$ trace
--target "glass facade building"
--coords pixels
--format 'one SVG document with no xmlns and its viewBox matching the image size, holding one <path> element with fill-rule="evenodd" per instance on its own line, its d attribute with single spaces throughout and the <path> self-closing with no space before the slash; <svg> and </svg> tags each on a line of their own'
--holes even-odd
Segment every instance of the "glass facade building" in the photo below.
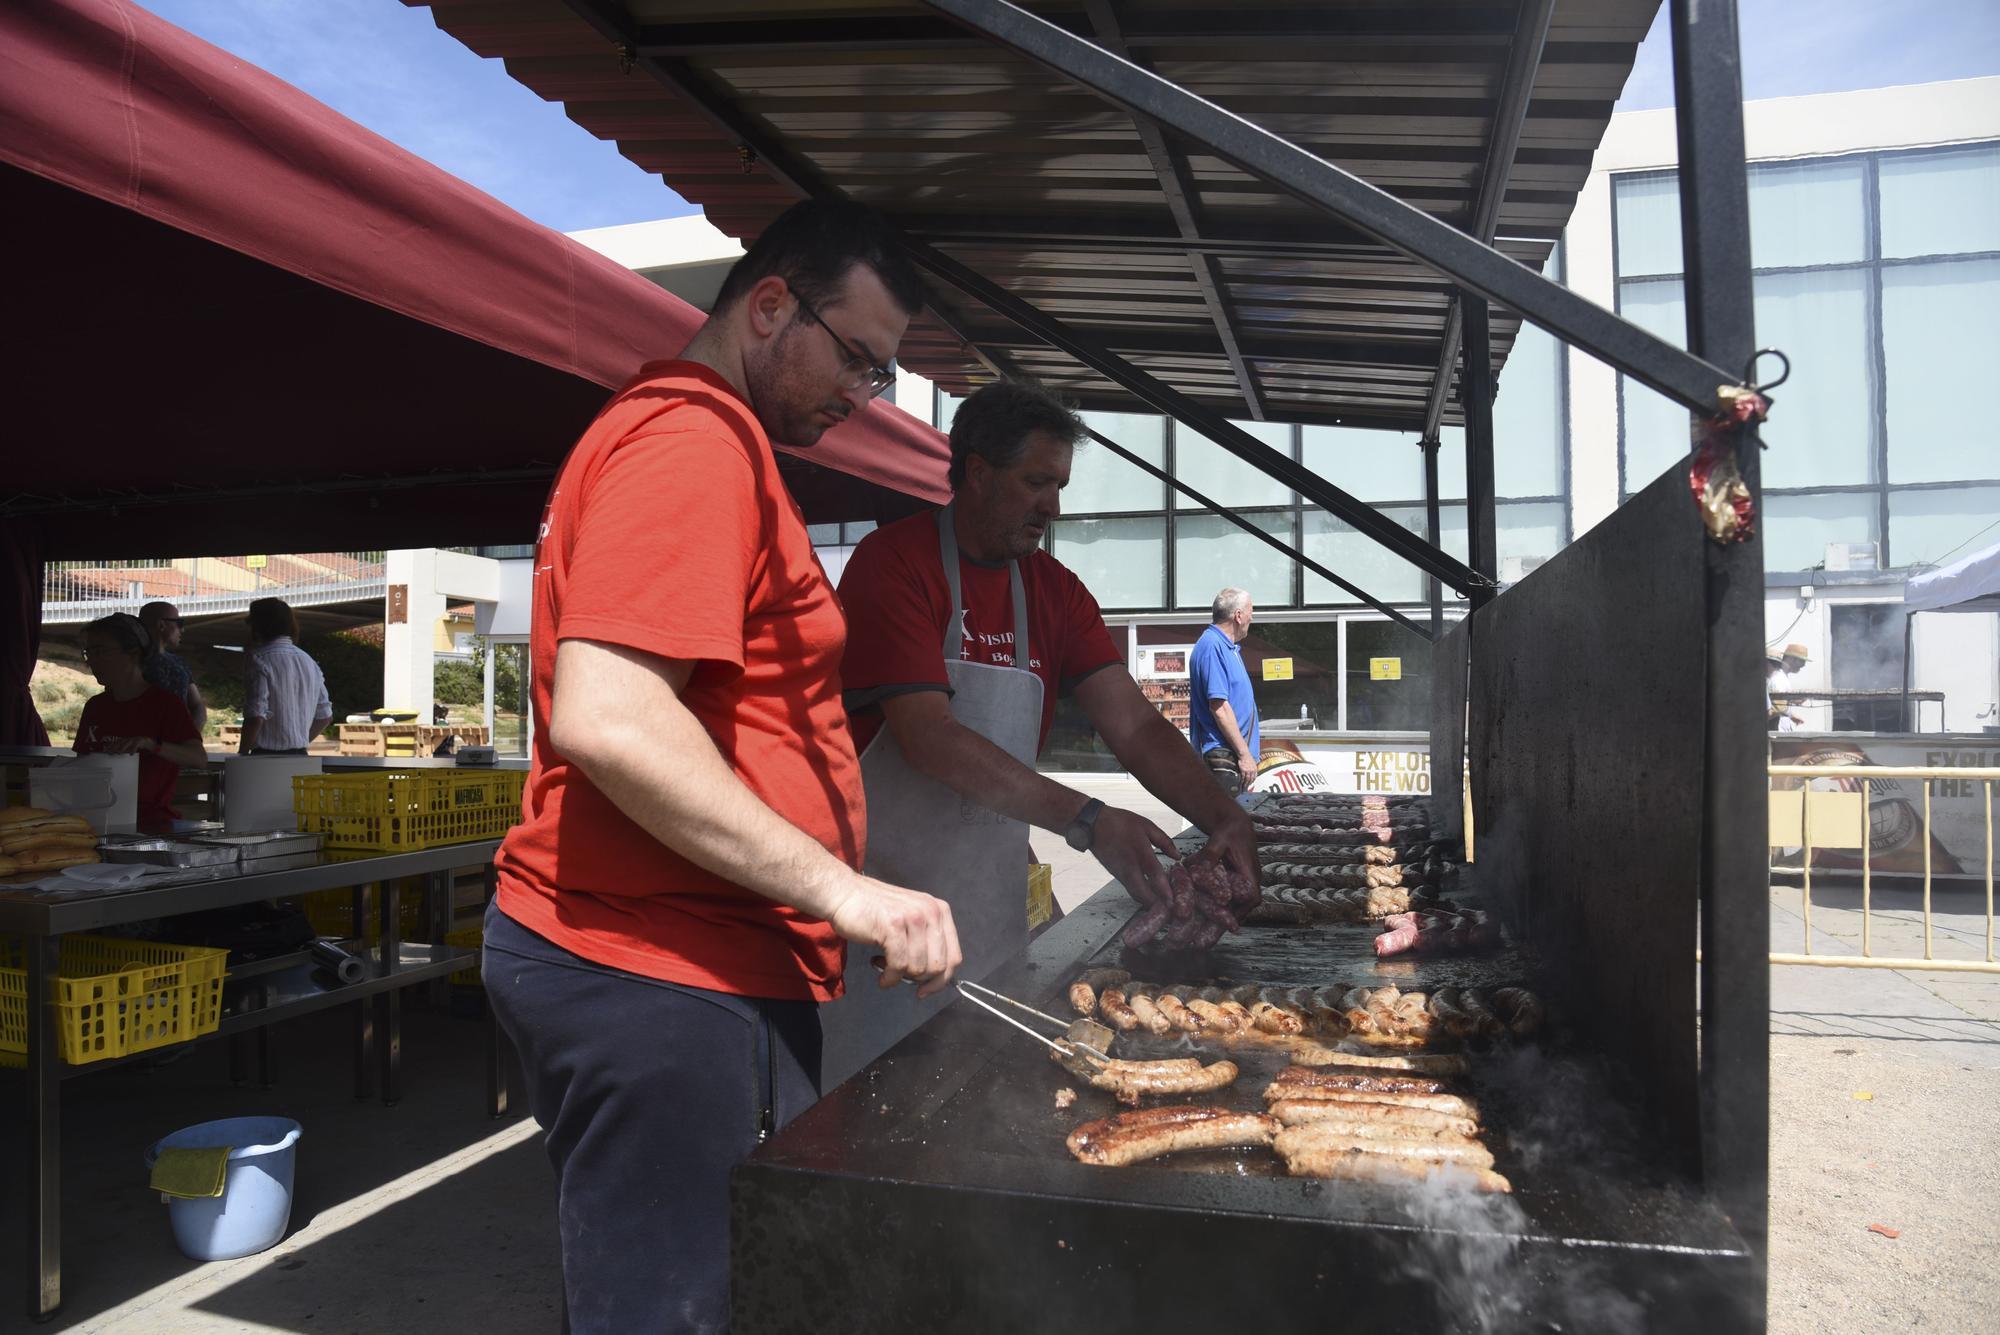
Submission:
<svg viewBox="0 0 2000 1335">
<path fill-rule="evenodd" d="M 1988 383 L 2000 363 L 2000 144 L 1989 143 L 1752 164 L 1750 182 L 1755 315 L 1759 344 L 1785 349 L 1795 368 L 1765 432 L 1766 566 L 1773 573 L 1821 568 L 1829 544 L 1874 544 L 1881 569 L 1935 564 L 2000 515 L 2000 435 L 1990 414 L 1965 411 L 1964 389 Z M 1684 341 L 1678 189 L 1671 171 L 1623 174 L 1613 179 L 1618 310 L 1663 337 Z M 1687 450 L 1687 416 L 1652 391 L 1620 379 L 1620 496 L 1641 488 Z"/>
</svg>

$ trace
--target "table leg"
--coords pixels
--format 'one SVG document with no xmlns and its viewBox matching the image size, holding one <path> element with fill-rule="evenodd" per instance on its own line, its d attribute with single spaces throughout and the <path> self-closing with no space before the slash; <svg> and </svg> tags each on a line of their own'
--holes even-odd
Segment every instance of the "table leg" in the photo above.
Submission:
<svg viewBox="0 0 2000 1335">
<path fill-rule="evenodd" d="M 376 996 L 377 1014 L 383 1033 L 379 1049 L 381 1097 L 385 1106 L 393 1106 L 400 1101 L 400 988 L 391 987 Z M 386 880 L 380 885 L 381 919 L 381 965 L 385 973 L 395 970 L 399 957 L 401 888 L 399 881 Z"/>
<path fill-rule="evenodd" d="M 370 1000 L 364 999 L 352 1004 L 354 1023 L 354 1071 L 356 1100 L 368 1100 L 374 1096 L 374 1044 L 373 1025 L 374 1009 Z"/>
<path fill-rule="evenodd" d="M 29 1242 L 29 1316 L 39 1322 L 53 1317 L 61 1302 L 61 1219 L 60 1204 L 61 1062 L 53 984 L 58 972 L 59 948 L 57 938 L 41 937 L 28 939 L 26 985 L 30 1011 L 25 1059 L 30 1133 L 26 1139 Z"/>
<path fill-rule="evenodd" d="M 273 1026 L 267 1024 L 259 1027 L 256 1031 L 258 1075 L 260 1087 L 265 1090 L 274 1088 L 274 1044 L 272 1038 Z M 269 1007 L 269 988 L 259 988 L 259 1004 L 263 1007 Z"/>
</svg>

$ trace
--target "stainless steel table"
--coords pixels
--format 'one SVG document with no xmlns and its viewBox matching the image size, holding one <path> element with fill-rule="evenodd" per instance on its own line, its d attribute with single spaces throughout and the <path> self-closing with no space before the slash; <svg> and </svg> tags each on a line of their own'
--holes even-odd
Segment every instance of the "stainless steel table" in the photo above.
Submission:
<svg viewBox="0 0 2000 1335">
<path fill-rule="evenodd" d="M 379 888 L 380 942 L 367 953 L 368 972 L 358 983 L 328 987 L 318 980 L 308 959 L 259 970 L 256 989 L 264 1004 L 225 1016 L 215 1037 L 241 1034 L 337 1004 L 354 1006 L 356 1096 L 371 1097 L 378 1087 L 385 1102 L 394 1104 L 400 1093 L 400 990 L 440 979 L 477 961 L 477 951 L 400 941 L 398 881 L 412 877 L 439 878 L 454 870 L 483 866 L 489 875 L 499 840 L 485 840 L 425 850 L 246 875 L 231 875 L 61 897 L 0 885 L 0 932 L 25 938 L 27 996 L 37 1002 L 29 1027 L 24 1069 L 0 1069 L 0 1076 L 21 1075 L 27 1115 L 26 1161 L 29 1316 L 40 1321 L 52 1316 L 61 1303 L 60 1170 L 61 1093 L 63 1080 L 155 1055 L 150 1053 L 70 1067 L 61 1060 L 53 992 L 61 937 L 72 933 L 99 932 L 139 921 L 336 889 Z M 488 1015 L 488 1112 L 496 1117 L 506 1111 L 499 1031 Z M 362 929 L 357 893 L 355 931 Z"/>
</svg>

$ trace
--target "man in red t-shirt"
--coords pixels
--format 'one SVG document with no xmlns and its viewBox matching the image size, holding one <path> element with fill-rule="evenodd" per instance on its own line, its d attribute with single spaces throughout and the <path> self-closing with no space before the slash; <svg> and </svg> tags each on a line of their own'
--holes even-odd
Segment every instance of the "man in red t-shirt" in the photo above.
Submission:
<svg viewBox="0 0 2000 1335">
<path fill-rule="evenodd" d="M 1012 666 L 1016 634 L 1009 562 L 1018 564 L 1025 595 L 1030 670 L 1043 682 L 1036 748 L 1046 739 L 1059 695 L 1072 695 L 1113 753 L 1149 790 L 1209 835 L 1209 845 L 1229 866 L 1255 879 L 1258 867 L 1252 825 L 1244 811 L 1215 785 L 1180 733 L 1143 696 L 1104 626 L 1097 603 L 1080 581 L 1041 546 L 1067 480 L 1083 424 L 1063 402 L 1034 385 L 1007 381 L 982 388 L 960 405 L 951 430 L 952 517 L 963 600 L 960 659 Z M 935 513 L 924 513 L 878 528 L 858 544 L 843 573 L 839 591 L 850 629 L 842 673 L 857 742 L 863 749 L 886 727 L 913 769 L 971 801 L 1016 820 L 1065 834 L 1073 848 L 1088 849 L 1142 903 L 1170 894 L 1155 849 L 1172 854 L 1172 839 L 1148 820 L 1066 786 L 958 720 L 940 644 L 953 613 Z M 937 871 L 945 883 L 953 876 L 946 830 L 935 831 Z M 894 813 L 874 808 L 869 813 L 880 839 Z"/>
<path fill-rule="evenodd" d="M 866 814 L 836 673 L 846 633 L 838 605 L 774 459 L 772 440 L 804 448 L 875 396 L 923 289 L 880 219 L 855 205 L 799 204 L 772 223 L 731 271 L 708 319 L 678 360 L 650 364 L 608 404 L 565 460 L 549 499 L 537 546 L 532 622 L 534 739 L 523 817 L 497 856 L 498 893 L 486 919 L 484 981 L 498 1018 L 516 1045 L 558 1178 L 567 1329 L 573 1332 L 712 1331 L 728 1324 L 728 1173 L 756 1144 L 818 1097 L 821 1038 L 816 1004 L 840 993 L 845 940 L 883 954 L 882 987 L 910 978 L 927 994 L 945 986 L 961 960 L 951 915 L 942 901 L 861 875 Z"/>
</svg>

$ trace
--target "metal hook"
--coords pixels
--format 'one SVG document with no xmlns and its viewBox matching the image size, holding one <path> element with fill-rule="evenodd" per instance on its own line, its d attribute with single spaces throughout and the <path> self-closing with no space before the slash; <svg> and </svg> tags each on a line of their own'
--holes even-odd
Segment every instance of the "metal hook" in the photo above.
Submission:
<svg viewBox="0 0 2000 1335">
<path fill-rule="evenodd" d="M 1769 392 L 1785 383 L 1791 374 L 1791 364 L 1787 355 L 1775 348 L 1764 348 L 1754 352 L 1746 365 L 1743 383 L 1751 387 L 1759 395 L 1768 398 Z M 1775 356 L 1782 362 L 1782 372 L 1776 380 L 1761 384 L 1755 382 L 1755 372 L 1757 363 L 1766 356 Z"/>
</svg>

